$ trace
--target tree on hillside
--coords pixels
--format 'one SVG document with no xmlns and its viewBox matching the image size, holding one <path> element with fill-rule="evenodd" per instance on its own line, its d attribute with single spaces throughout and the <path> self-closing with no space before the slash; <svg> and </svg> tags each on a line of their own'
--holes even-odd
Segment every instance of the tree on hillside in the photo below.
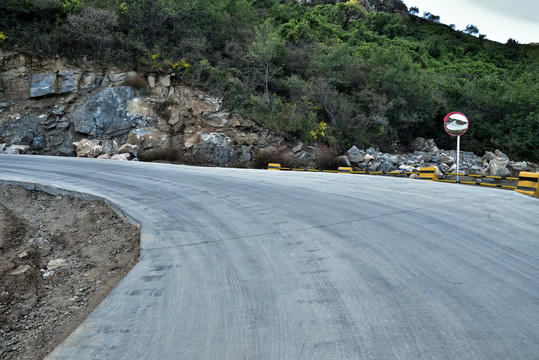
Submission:
<svg viewBox="0 0 539 360">
<path fill-rule="evenodd" d="M 76 14 L 69 14 L 67 19 L 74 36 L 75 40 L 84 46 L 89 46 L 92 50 L 94 55 L 97 59 L 101 59 L 107 46 L 114 44 L 114 29 L 117 25 L 118 21 L 118 15 L 114 12 L 107 10 L 86 7 Z"/>
<path fill-rule="evenodd" d="M 475 35 L 479 33 L 479 31 L 478 27 L 472 24 L 468 24 L 470 25 L 467 25 L 465 30 L 463 31 L 466 33 L 471 35 Z"/>
<path fill-rule="evenodd" d="M 440 17 L 429 12 L 424 12 L 423 17 L 425 19 L 429 21 L 435 22 L 438 23 L 440 22 Z"/>
<path fill-rule="evenodd" d="M 254 85 L 263 87 L 265 94 L 265 102 L 269 105 L 270 101 L 269 92 L 269 84 L 271 79 L 277 74 L 279 70 L 278 66 L 274 62 L 279 49 L 284 45 L 285 41 L 281 38 L 279 34 L 268 20 L 263 24 L 256 27 L 255 31 L 256 35 L 254 40 L 249 46 L 246 58 L 251 67 L 251 80 Z"/>
<path fill-rule="evenodd" d="M 414 15 L 418 15 L 419 13 L 419 8 L 417 7 L 410 7 L 409 12 L 410 14 Z"/>
<path fill-rule="evenodd" d="M 126 17 L 128 23 L 135 32 L 143 35 L 149 45 L 153 46 L 161 35 L 165 33 L 165 27 L 169 27 L 166 32 L 172 35 L 183 25 L 185 18 L 189 16 L 191 7 L 195 4 L 184 0 L 177 1 L 175 0 L 125 0 L 126 12 Z"/>
<path fill-rule="evenodd" d="M 350 21 L 354 20 L 358 20 L 362 18 L 365 14 L 360 4 L 357 0 L 351 0 L 345 3 L 341 3 L 337 4 L 337 12 L 344 20 L 342 28 L 345 29 Z"/>
</svg>

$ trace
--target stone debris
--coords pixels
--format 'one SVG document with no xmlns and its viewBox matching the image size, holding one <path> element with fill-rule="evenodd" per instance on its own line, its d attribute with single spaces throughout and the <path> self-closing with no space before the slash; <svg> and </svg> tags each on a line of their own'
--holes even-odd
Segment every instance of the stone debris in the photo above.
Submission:
<svg viewBox="0 0 539 360">
<path fill-rule="evenodd" d="M 118 154 L 122 154 L 126 153 L 130 155 L 130 159 L 136 158 L 138 154 L 139 150 L 139 149 L 138 145 L 135 145 L 127 143 L 121 146 L 118 151 Z"/>
<path fill-rule="evenodd" d="M 31 269 L 32 271 L 32 266 L 28 265 L 20 265 L 14 270 L 9 274 L 14 275 L 20 275 L 30 271 Z"/>
<path fill-rule="evenodd" d="M 66 259 L 62 258 L 57 258 L 59 259 L 54 259 L 50 260 L 47 264 L 47 270 L 53 270 L 58 269 L 66 265 L 67 263 Z"/>
<path fill-rule="evenodd" d="M 456 172 L 456 150 L 439 150 L 433 140 L 426 140 L 422 138 L 417 138 L 412 143 L 412 148 L 428 149 L 428 151 L 417 150 L 412 153 L 398 154 L 382 153 L 372 148 L 365 150 L 361 150 L 354 146 L 349 149 L 345 155 L 339 157 L 335 160 L 339 165 L 347 163 L 343 156 L 348 158 L 349 162 L 356 170 L 373 172 L 378 171 L 386 172 L 393 171 L 418 172 L 421 167 L 435 166 L 438 177 L 443 178 L 446 173 Z M 490 176 L 518 177 L 520 171 L 528 171 L 535 172 L 539 170 L 538 165 L 528 162 L 513 162 L 504 154 L 500 151 L 486 152 L 484 156 L 480 157 L 471 152 L 461 151 L 459 172 Z"/>
<path fill-rule="evenodd" d="M 123 153 L 119 154 L 116 154 L 111 157 L 111 160 L 118 160 L 125 161 L 129 161 L 131 156 L 130 155 L 129 153 Z"/>
<path fill-rule="evenodd" d="M 78 157 L 84 157 L 95 158 L 99 156 L 103 151 L 103 146 L 99 145 L 95 140 L 82 139 L 82 140 L 72 143 Z"/>
</svg>

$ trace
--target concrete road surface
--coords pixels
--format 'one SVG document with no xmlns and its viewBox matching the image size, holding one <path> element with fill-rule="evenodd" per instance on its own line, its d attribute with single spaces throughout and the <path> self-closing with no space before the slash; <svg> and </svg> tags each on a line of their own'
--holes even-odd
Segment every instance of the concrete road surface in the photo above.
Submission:
<svg viewBox="0 0 539 360">
<path fill-rule="evenodd" d="M 539 359 L 539 200 L 510 191 L 397 178 L 372 176 L 193 167 L 87 159 L 0 155 L 0 180 L 42 184 L 59 193 L 61 188 L 104 198 L 142 225 L 141 261 L 73 334 L 46 359 L 210 359 L 376 359 Z"/>
</svg>

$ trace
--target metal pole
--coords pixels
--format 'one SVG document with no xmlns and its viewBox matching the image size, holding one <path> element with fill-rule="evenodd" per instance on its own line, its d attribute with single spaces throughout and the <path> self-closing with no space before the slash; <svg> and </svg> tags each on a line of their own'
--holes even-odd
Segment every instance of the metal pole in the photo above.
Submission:
<svg viewBox="0 0 539 360">
<path fill-rule="evenodd" d="M 458 183 L 459 179 L 459 174 L 460 156 L 460 136 L 457 136 L 457 166 L 456 170 L 457 174 L 457 178 L 456 180 Z"/>
</svg>

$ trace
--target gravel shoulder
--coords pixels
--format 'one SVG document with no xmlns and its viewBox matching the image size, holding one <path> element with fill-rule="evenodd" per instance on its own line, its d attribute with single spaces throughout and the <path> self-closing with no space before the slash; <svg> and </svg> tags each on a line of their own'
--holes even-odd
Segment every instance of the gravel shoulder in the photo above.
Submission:
<svg viewBox="0 0 539 360">
<path fill-rule="evenodd" d="M 54 196 L 43 192 L 26 190 L 20 187 L 0 184 L 0 359 L 42 359 L 71 333 L 111 291 L 114 287 L 138 261 L 140 237 L 139 229 L 102 202 L 83 200 L 67 196 Z"/>
</svg>

